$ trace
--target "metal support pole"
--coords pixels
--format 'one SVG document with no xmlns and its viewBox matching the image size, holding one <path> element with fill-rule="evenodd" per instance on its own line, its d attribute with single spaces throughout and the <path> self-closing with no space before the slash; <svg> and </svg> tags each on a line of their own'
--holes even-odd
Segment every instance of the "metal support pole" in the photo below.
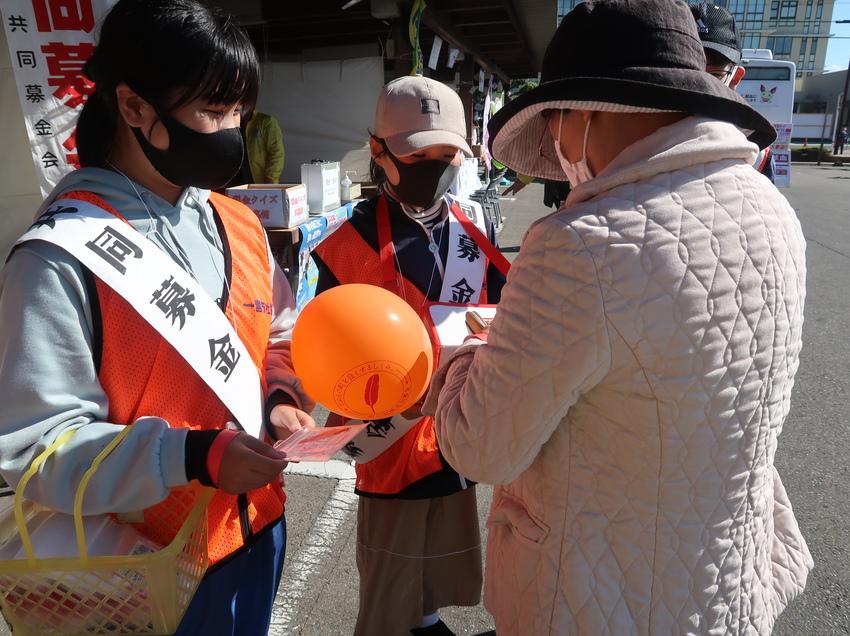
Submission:
<svg viewBox="0 0 850 636">
<path fill-rule="evenodd" d="M 848 68 L 846 72 L 842 103 L 837 124 L 836 131 L 840 131 L 843 126 L 845 126 L 845 114 L 847 106 L 848 88 L 850 84 L 850 61 L 848 61 Z M 840 20 L 835 22 L 838 24 L 843 24 L 845 23 L 850 24 L 850 20 Z"/>
<path fill-rule="evenodd" d="M 820 166 L 823 153 L 824 139 L 827 128 L 827 121 L 829 113 L 827 108 L 825 108 L 824 117 L 820 139 L 820 143 L 818 155 L 817 165 Z"/>
</svg>

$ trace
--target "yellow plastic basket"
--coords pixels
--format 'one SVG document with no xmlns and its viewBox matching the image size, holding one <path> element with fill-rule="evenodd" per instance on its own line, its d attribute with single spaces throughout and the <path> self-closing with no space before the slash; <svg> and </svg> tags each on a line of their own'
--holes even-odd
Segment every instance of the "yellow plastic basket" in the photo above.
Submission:
<svg viewBox="0 0 850 636">
<path fill-rule="evenodd" d="M 66 434 L 36 458 L 18 486 L 15 498 L 15 514 L 6 521 L 17 525 L 10 532 L 18 531 L 27 559 L 0 560 L 0 610 L 16 636 L 131 634 L 168 635 L 176 630 L 208 566 L 206 508 L 215 491 L 194 485 L 172 490 L 183 509 L 176 507 L 169 511 L 178 519 L 186 517 L 182 527 L 169 545 L 151 554 L 111 556 L 91 556 L 87 554 L 81 510 L 86 486 L 102 460 L 123 438 L 131 427 L 127 428 L 101 452 L 83 478 L 76 494 L 74 517 L 79 556 L 64 558 L 39 558 L 34 554 L 25 520 L 39 506 L 23 499 L 26 484 L 42 462 L 74 433 Z"/>
</svg>

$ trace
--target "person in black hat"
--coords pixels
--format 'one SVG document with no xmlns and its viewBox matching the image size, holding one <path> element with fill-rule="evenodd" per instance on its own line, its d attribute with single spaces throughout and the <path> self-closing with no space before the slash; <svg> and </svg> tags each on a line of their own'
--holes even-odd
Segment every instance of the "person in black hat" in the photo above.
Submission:
<svg viewBox="0 0 850 636">
<path fill-rule="evenodd" d="M 740 66 L 742 58 L 742 49 L 741 37 L 734 17 L 726 8 L 710 3 L 690 4 L 690 9 L 696 21 L 698 34 L 705 50 L 706 60 L 706 71 L 732 89 L 736 87 L 745 74 L 745 68 Z"/>
<path fill-rule="evenodd" d="M 449 464 L 469 478 L 494 485 L 486 555 L 485 606 L 494 614 L 497 634 L 769 634 L 779 612 L 801 593 L 813 563 L 773 461 L 799 362 L 805 292 L 805 240 L 793 209 L 773 185 L 750 168 L 757 151 L 775 139 L 774 128 L 731 89 L 705 72 L 705 56 L 688 5 L 674 0 L 600 0 L 581 3 L 563 19 L 545 54 L 540 85 L 504 106 L 489 123 L 491 154 L 521 174 L 570 181 L 574 186 L 561 209 L 533 224 L 524 238 L 488 333 L 472 335 L 435 373 L 423 410 L 434 415 L 439 446 Z"/>
<path fill-rule="evenodd" d="M 697 3 L 689 6 L 696 21 L 698 34 L 703 45 L 706 58 L 706 72 L 718 79 L 734 90 L 746 73 L 745 67 L 740 65 L 743 51 L 740 34 L 734 17 L 726 8 L 709 3 Z M 774 183 L 773 157 L 769 146 L 760 151 L 753 166 Z"/>
</svg>

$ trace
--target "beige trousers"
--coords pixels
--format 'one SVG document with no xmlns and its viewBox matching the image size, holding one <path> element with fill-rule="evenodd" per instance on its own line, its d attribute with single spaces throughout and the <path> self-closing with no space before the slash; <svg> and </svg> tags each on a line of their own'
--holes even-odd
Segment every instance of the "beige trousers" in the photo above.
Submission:
<svg viewBox="0 0 850 636">
<path fill-rule="evenodd" d="M 452 495 L 431 499 L 416 500 L 359 498 L 356 559 L 360 577 L 360 603 L 355 636 L 409 636 L 411 628 L 420 627 L 423 616 L 448 606 L 474 606 L 480 602 L 482 582 L 482 551 L 475 491 L 473 487 Z"/>
</svg>

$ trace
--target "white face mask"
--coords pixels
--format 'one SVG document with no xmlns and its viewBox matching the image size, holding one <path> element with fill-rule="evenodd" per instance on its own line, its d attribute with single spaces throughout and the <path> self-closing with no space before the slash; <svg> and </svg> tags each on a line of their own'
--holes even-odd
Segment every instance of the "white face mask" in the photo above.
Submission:
<svg viewBox="0 0 850 636">
<path fill-rule="evenodd" d="M 560 111 L 559 133 L 555 145 L 555 150 L 562 168 L 572 186 L 574 187 L 594 177 L 587 163 L 587 144 L 589 132 L 593 114 L 592 111 L 587 123 L 583 144 L 583 157 L 578 162 L 570 163 L 563 155 L 561 149 L 561 136 L 563 116 L 563 110 Z"/>
</svg>

